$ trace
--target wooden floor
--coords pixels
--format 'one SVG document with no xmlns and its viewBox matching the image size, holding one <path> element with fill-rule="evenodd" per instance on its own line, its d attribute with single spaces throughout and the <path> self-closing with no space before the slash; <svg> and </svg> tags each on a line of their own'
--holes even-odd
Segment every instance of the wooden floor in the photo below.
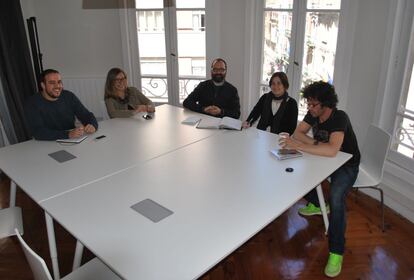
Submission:
<svg viewBox="0 0 414 280">
<path fill-rule="evenodd" d="M 323 223 L 321 217 L 303 218 L 297 214 L 297 209 L 303 205 L 305 201 L 300 201 L 290 209 L 225 259 L 200 278 L 204 280 L 255 279 L 325 279 L 323 272 L 328 252 L 327 239 L 324 234 Z M 414 279 L 414 225 L 391 210 L 387 208 L 385 214 L 387 229 L 384 234 L 380 229 L 380 208 L 378 202 L 363 194 L 352 192 L 348 197 L 348 226 L 346 234 L 347 242 L 342 273 L 337 279 Z M 19 190 L 17 194 L 17 205 L 22 207 L 24 223 L 24 238 L 31 248 L 45 259 L 50 269 L 51 265 L 49 255 L 45 223 L 43 212 L 38 205 L 23 192 Z M 30 269 L 15 237 L 0 239 L 0 279 L 33 279 Z M 75 242 L 74 238 L 59 225 L 55 224 L 61 275 L 66 275 L 70 270 L 74 252 Z M 8 207 L 9 187 L 9 182 L 6 178 L 0 181 L 0 208 Z M 83 262 L 90 259 L 94 256 L 89 252 L 85 252 Z"/>
</svg>

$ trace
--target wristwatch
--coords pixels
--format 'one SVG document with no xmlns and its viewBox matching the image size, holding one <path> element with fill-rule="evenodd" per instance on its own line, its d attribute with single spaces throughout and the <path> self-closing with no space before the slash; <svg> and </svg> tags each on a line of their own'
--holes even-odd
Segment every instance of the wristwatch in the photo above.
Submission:
<svg viewBox="0 0 414 280">
<path fill-rule="evenodd" d="M 319 141 L 318 140 L 314 140 L 313 145 L 318 145 L 319 143 Z"/>
</svg>

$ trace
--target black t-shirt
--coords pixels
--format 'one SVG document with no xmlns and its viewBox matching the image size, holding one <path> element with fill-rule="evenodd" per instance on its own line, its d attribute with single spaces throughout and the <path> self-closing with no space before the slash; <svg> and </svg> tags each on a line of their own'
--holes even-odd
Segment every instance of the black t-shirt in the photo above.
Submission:
<svg viewBox="0 0 414 280">
<path fill-rule="evenodd" d="M 331 133 L 335 132 L 340 131 L 344 132 L 344 137 L 342 145 L 340 151 L 348 153 L 354 156 L 344 165 L 353 166 L 359 165 L 360 159 L 360 152 L 358 146 L 357 140 L 355 135 L 350 121 L 346 113 L 342 110 L 338 110 L 335 108 L 329 118 L 325 122 L 321 123 L 319 122 L 319 118 L 312 117 L 312 115 L 308 112 L 304 118 L 304 122 L 308 123 L 312 128 L 313 133 L 313 137 L 320 142 L 325 143 L 329 142 L 329 138 Z"/>
</svg>

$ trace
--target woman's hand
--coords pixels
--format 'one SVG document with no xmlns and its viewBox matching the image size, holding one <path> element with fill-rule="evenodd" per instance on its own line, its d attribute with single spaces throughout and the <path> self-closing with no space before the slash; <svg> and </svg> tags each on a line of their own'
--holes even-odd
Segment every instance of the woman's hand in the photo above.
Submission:
<svg viewBox="0 0 414 280">
<path fill-rule="evenodd" d="M 147 109 L 147 112 L 150 113 L 154 113 L 155 111 L 155 107 L 152 105 L 146 105 Z"/>
<path fill-rule="evenodd" d="M 135 113 L 143 112 L 147 112 L 147 105 L 138 105 L 135 110 Z"/>
</svg>

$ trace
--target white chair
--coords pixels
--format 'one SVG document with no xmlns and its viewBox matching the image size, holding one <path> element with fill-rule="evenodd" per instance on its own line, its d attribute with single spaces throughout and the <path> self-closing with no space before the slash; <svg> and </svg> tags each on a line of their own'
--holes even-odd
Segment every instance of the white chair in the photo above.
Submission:
<svg viewBox="0 0 414 280">
<path fill-rule="evenodd" d="M 83 279 L 86 280 L 98 279 L 103 280 L 118 280 L 122 279 L 114 273 L 104 264 L 98 259 L 94 258 L 79 268 L 62 278 L 62 280 L 79 280 Z M 15 229 L 16 235 L 23 249 L 25 255 L 27 259 L 33 273 L 35 280 L 53 280 L 47 267 L 45 261 L 30 248 L 23 239 L 17 229 Z"/>
<path fill-rule="evenodd" d="M 111 118 L 109 116 L 108 114 L 106 104 L 104 100 L 102 100 L 100 101 L 101 105 L 101 112 L 102 118 L 103 120 L 107 120 Z"/>
<path fill-rule="evenodd" d="M 371 124 L 368 129 L 368 133 L 361 151 L 361 160 L 357 179 L 353 187 L 358 189 L 361 188 L 369 188 L 377 190 L 380 192 L 382 216 L 382 231 L 385 231 L 384 216 L 384 205 L 383 190 L 379 186 L 382 180 L 384 164 L 389 150 L 391 137 L 387 132 Z"/>
</svg>

